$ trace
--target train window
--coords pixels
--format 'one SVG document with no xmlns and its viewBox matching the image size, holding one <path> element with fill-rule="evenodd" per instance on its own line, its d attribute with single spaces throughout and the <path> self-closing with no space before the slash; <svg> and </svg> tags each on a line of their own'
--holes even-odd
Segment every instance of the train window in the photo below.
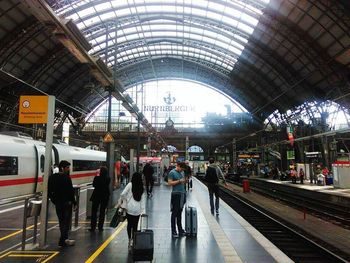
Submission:
<svg viewBox="0 0 350 263">
<path fill-rule="evenodd" d="M 45 156 L 43 155 L 41 155 L 40 160 L 40 170 L 43 174 L 44 170 L 45 160 Z"/>
<path fill-rule="evenodd" d="M 0 156 L 0 176 L 13 175 L 18 175 L 18 157 L 4 156 Z"/>
<path fill-rule="evenodd" d="M 73 160 L 73 171 L 80 171 L 97 170 L 101 166 L 105 166 L 106 164 L 107 163 L 103 161 L 99 161 L 81 160 Z"/>
</svg>

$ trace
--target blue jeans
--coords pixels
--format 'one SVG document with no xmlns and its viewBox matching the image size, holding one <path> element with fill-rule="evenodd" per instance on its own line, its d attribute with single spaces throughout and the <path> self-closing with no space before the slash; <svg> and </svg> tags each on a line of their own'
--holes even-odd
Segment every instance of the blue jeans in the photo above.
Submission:
<svg viewBox="0 0 350 263">
<path fill-rule="evenodd" d="M 214 207 L 217 213 L 219 210 L 219 188 L 218 184 L 208 183 L 208 187 L 210 203 L 211 213 L 214 213 Z M 215 196 L 215 208 L 214 205 L 214 194 Z"/>
</svg>

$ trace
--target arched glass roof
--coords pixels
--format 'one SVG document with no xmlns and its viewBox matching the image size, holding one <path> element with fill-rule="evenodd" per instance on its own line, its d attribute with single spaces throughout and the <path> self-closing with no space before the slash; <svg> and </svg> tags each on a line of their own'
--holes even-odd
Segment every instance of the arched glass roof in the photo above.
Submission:
<svg viewBox="0 0 350 263">
<path fill-rule="evenodd" d="M 56 12 L 66 18 L 72 18 L 92 46 L 91 54 L 100 56 L 111 68 L 115 65 L 120 69 L 132 63 L 167 57 L 178 58 L 185 61 L 195 61 L 210 67 L 220 72 L 229 73 L 236 62 L 256 25 L 264 7 L 268 4 L 269 0 L 228 0 L 224 1 L 190 0 L 170 0 L 166 1 L 152 0 L 94 0 L 83 0 L 79 1 L 56 1 Z"/>
<path fill-rule="evenodd" d="M 284 113 L 281 113 L 277 110 L 270 115 L 264 122 L 267 125 L 273 124 L 277 125 L 286 124 L 298 124 L 299 121 L 302 121 L 307 124 L 314 124 L 321 121 L 323 118 L 330 129 L 334 130 L 348 128 L 350 127 L 350 115 L 349 110 L 343 107 L 339 104 L 332 101 L 329 100 L 321 102 L 314 101 L 306 102 L 294 108 L 295 109 L 288 110 Z"/>
</svg>

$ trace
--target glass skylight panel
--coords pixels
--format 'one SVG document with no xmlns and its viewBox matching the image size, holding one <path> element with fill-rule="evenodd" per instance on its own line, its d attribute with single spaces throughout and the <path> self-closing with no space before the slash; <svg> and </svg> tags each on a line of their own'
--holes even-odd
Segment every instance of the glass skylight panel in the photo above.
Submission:
<svg viewBox="0 0 350 263">
<path fill-rule="evenodd" d="M 102 23 L 115 17 L 118 22 L 117 45 L 124 45 L 118 49 L 129 48 L 128 42 L 136 41 L 141 44 L 146 45 L 144 39 L 158 41 L 165 39 L 179 41 L 179 46 L 172 44 L 149 45 L 149 50 L 157 50 L 157 54 L 181 56 L 188 50 L 188 56 L 196 56 L 200 54 L 207 60 L 229 68 L 228 63 L 233 65 L 236 60 L 232 54 L 222 54 L 222 63 L 216 58 L 220 52 L 214 47 L 216 46 L 234 53 L 237 57 L 242 51 L 249 36 L 258 22 L 258 18 L 268 0 L 255 0 L 261 4 L 261 10 L 250 5 L 250 1 L 238 0 L 215 1 L 199 0 L 169 0 L 165 1 L 155 0 L 129 0 L 97 1 L 95 7 L 90 7 L 95 1 L 91 0 L 83 0 L 68 4 L 56 11 L 62 14 L 80 9 L 77 13 L 72 13 L 68 18 L 74 19 L 81 30 L 98 24 L 99 28 L 86 30 L 87 38 L 94 47 L 89 53 L 93 54 L 105 48 L 106 36 Z M 154 19 L 156 12 L 164 13 L 180 21 L 184 20 L 186 25 L 171 19 Z M 108 35 L 108 46 L 112 49 L 111 56 L 113 56 L 115 33 L 113 29 Z M 132 49 L 142 57 L 147 55 L 147 48 L 141 49 Z M 223 29 L 226 27 L 232 27 L 247 34 L 247 36 L 235 34 L 233 30 Z M 203 24 L 208 18 L 215 23 Z M 147 14 L 152 18 L 147 21 Z M 124 54 L 119 49 L 118 55 Z M 134 23 L 139 24 L 135 29 Z M 112 19 L 109 24 L 114 24 Z M 208 43 L 202 46 L 202 42 Z M 224 24 L 224 28 L 219 25 Z M 181 42 L 186 46 L 181 46 Z M 100 53 L 104 55 L 105 51 Z"/>
<path fill-rule="evenodd" d="M 79 17 L 77 13 L 74 13 L 66 17 L 68 19 L 73 19 L 75 22 Z"/>
<path fill-rule="evenodd" d="M 214 2 L 209 2 L 208 7 L 208 9 L 213 9 L 219 12 L 220 13 L 224 11 L 225 7 L 223 4 L 221 4 Z"/>
<path fill-rule="evenodd" d="M 99 4 L 94 6 L 97 11 L 102 11 L 106 9 L 109 9 L 111 7 L 110 2 L 105 3 Z"/>
<path fill-rule="evenodd" d="M 90 16 L 88 15 L 94 14 L 96 13 L 94 8 L 92 7 L 88 7 L 90 8 L 86 8 L 79 12 L 79 16 L 83 19 L 85 18 L 83 17 Z"/>
<path fill-rule="evenodd" d="M 235 38 L 243 42 L 243 43 L 247 43 L 248 41 L 249 40 L 239 35 L 235 34 L 234 37 Z"/>
<path fill-rule="evenodd" d="M 129 15 L 130 15 L 130 10 L 127 8 L 122 8 L 124 9 L 119 9 L 115 12 L 117 13 L 117 17 L 123 17 Z"/>
<path fill-rule="evenodd" d="M 107 19 L 111 18 L 115 17 L 115 15 L 114 11 L 106 13 L 100 15 L 101 20 L 109 20 Z"/>
<path fill-rule="evenodd" d="M 207 17 L 211 19 L 217 20 L 221 20 L 222 16 L 223 15 L 215 12 L 208 11 L 207 13 Z"/>
<path fill-rule="evenodd" d="M 160 12 L 163 10 L 159 7 L 161 6 L 152 5 L 148 5 L 147 8 L 147 12 Z"/>
<path fill-rule="evenodd" d="M 201 9 L 192 9 L 191 12 L 192 10 L 192 14 L 200 16 L 204 16 L 205 18 L 206 14 L 206 11 Z M 202 2 L 200 1 L 199 1 L 197 2 Z"/>
<path fill-rule="evenodd" d="M 140 13 L 146 12 L 146 7 L 144 6 L 137 6 L 137 12 Z"/>
<path fill-rule="evenodd" d="M 95 24 L 102 21 L 100 19 L 97 15 L 96 17 L 93 17 L 86 20 L 84 20 L 84 25 L 85 27 L 89 27 L 91 25 Z"/>
<path fill-rule="evenodd" d="M 240 22 L 237 27 L 250 34 L 252 34 L 252 33 L 254 30 L 252 27 L 248 26 L 245 24 Z"/>
<path fill-rule="evenodd" d="M 239 12 L 239 10 L 228 7 L 225 10 L 224 15 L 225 13 L 225 16 L 234 18 L 235 20 L 240 18 L 241 14 L 242 14 L 240 10 Z"/>
<path fill-rule="evenodd" d="M 255 27 L 258 24 L 258 20 L 253 17 L 246 14 L 242 13 L 241 18 L 242 20 L 247 22 L 251 25 Z"/>
<path fill-rule="evenodd" d="M 156 35 L 152 34 L 152 32 L 144 32 L 144 34 L 143 34 L 145 38 L 149 38 L 153 36 L 151 35 L 155 36 Z"/>
<path fill-rule="evenodd" d="M 184 10 L 184 14 L 186 14 L 190 15 L 192 12 L 192 8 L 185 6 L 183 10 Z"/>
</svg>

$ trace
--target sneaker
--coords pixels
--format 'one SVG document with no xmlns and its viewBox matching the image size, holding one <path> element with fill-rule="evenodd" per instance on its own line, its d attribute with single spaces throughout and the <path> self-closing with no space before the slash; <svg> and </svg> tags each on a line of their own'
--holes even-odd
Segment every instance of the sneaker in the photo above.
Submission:
<svg viewBox="0 0 350 263">
<path fill-rule="evenodd" d="M 180 232 L 179 230 L 179 236 L 185 236 L 187 234 L 185 230 L 181 230 Z"/>
<path fill-rule="evenodd" d="M 219 215 L 219 210 L 216 210 L 216 215 Z"/>
<path fill-rule="evenodd" d="M 75 240 L 67 239 L 66 238 L 65 243 L 67 246 L 74 246 L 75 244 Z"/>
<path fill-rule="evenodd" d="M 64 243 L 59 242 L 58 247 L 61 248 L 68 246 L 63 242 Z"/>
<path fill-rule="evenodd" d="M 95 229 L 89 228 L 91 229 L 88 229 L 89 232 L 95 232 Z"/>
<path fill-rule="evenodd" d="M 172 232 L 172 237 L 174 238 L 178 238 L 180 236 L 176 233 L 178 232 Z"/>
<path fill-rule="evenodd" d="M 133 240 L 131 239 L 129 239 L 128 246 L 128 252 L 131 253 L 133 248 Z"/>
<path fill-rule="evenodd" d="M 211 210 L 211 214 L 214 215 L 214 210 Z"/>
</svg>

